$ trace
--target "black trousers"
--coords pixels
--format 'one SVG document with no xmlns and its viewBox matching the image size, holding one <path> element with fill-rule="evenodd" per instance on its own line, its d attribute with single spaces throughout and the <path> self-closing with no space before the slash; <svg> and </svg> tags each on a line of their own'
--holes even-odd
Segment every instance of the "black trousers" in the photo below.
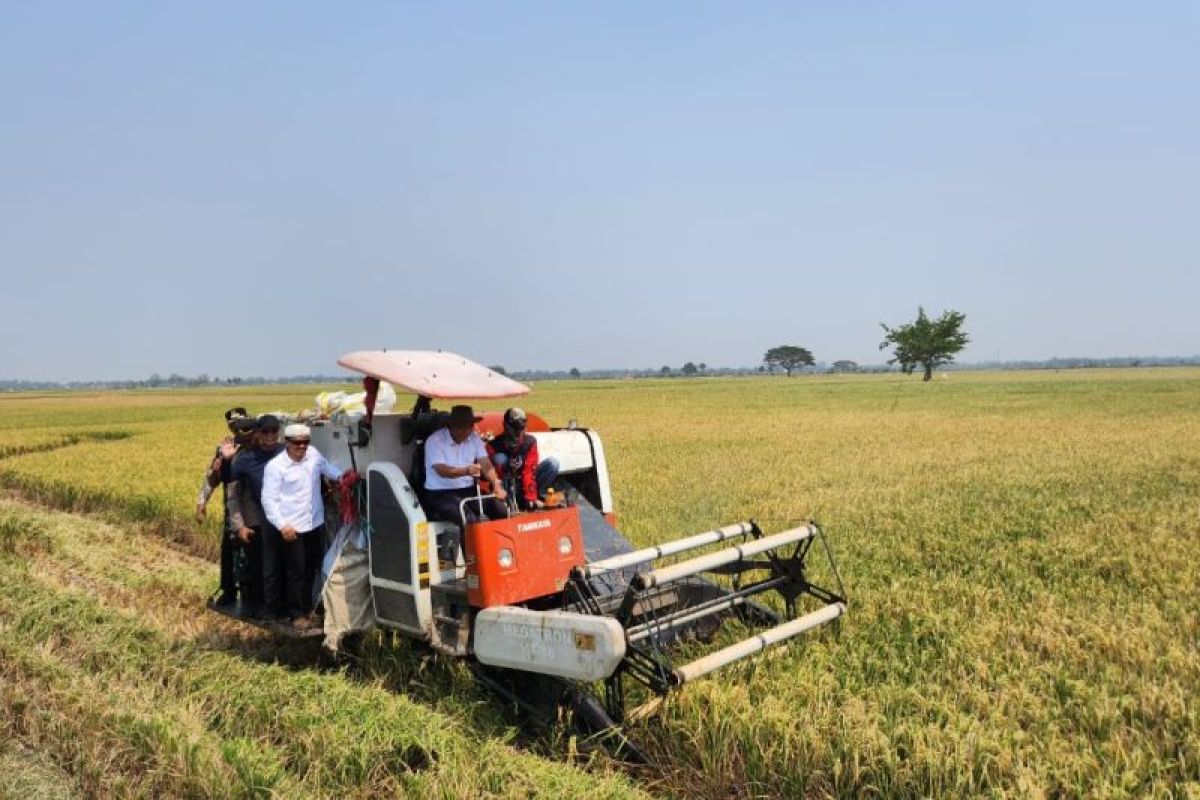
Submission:
<svg viewBox="0 0 1200 800">
<path fill-rule="evenodd" d="M 220 591 L 223 596 L 234 597 L 238 589 L 238 583 L 234 568 L 234 550 L 236 546 L 236 536 L 227 523 L 222 532 L 220 548 Z"/>
<path fill-rule="evenodd" d="M 427 518 L 432 521 L 444 521 L 462 524 L 462 516 L 460 512 L 460 504 L 463 499 L 476 497 L 477 493 L 474 488 L 444 490 L 425 490 L 425 501 L 424 506 Z M 464 509 L 468 525 L 484 519 L 500 519 L 507 518 L 508 514 L 505 504 L 494 498 L 487 498 L 482 501 L 483 513 L 480 513 L 480 502 L 467 502 Z"/>
<path fill-rule="evenodd" d="M 313 585 L 324 554 L 324 526 L 300 534 L 291 542 L 285 541 L 280 531 L 266 522 L 263 532 L 263 577 L 266 612 L 291 618 L 302 616 L 312 610 Z"/>
<path fill-rule="evenodd" d="M 263 568 L 263 527 L 252 527 L 254 533 L 248 542 L 244 543 L 234 534 L 230 535 L 230 548 L 233 576 L 240 591 L 241 602 L 247 608 L 260 613 L 264 605 Z"/>
</svg>

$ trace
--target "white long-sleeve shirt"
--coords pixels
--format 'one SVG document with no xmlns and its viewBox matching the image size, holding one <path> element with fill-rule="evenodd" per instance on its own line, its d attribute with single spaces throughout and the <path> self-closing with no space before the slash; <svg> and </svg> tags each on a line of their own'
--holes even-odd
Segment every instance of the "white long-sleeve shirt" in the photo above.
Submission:
<svg viewBox="0 0 1200 800">
<path fill-rule="evenodd" d="M 306 533 L 324 524 L 324 508 L 320 487 L 321 475 L 334 481 L 342 477 L 342 470 L 335 464 L 324 458 L 316 448 L 310 445 L 300 461 L 294 461 L 285 449 L 269 462 L 264 470 L 262 497 L 262 508 L 269 522 L 278 530 L 290 525 L 299 533 Z"/>
</svg>

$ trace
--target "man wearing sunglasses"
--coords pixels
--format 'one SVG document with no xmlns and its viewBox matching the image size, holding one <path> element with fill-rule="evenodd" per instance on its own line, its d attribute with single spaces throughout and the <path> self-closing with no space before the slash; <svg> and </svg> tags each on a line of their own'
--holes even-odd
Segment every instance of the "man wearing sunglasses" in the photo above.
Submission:
<svg viewBox="0 0 1200 800">
<path fill-rule="evenodd" d="M 243 567 L 237 571 L 242 595 L 241 615 L 258 618 L 270 616 L 272 610 L 264 607 L 262 532 L 265 518 L 262 511 L 262 499 L 263 477 L 267 464 L 282 451 L 279 441 L 280 422 L 277 417 L 267 414 L 258 418 L 250 445 L 237 453 L 231 466 L 231 481 L 228 488 L 230 524 L 236 536 L 236 544 L 240 551 L 235 553 L 235 560 Z"/>
<path fill-rule="evenodd" d="M 323 555 L 325 514 L 321 491 L 321 478 L 338 481 L 343 473 L 338 466 L 324 458 L 316 448 L 310 446 L 310 429 L 304 424 L 290 424 L 284 429 L 285 450 L 268 463 L 264 472 L 262 502 L 267 521 L 264 545 L 264 585 L 267 603 L 271 609 L 283 608 L 296 630 L 308 630 L 319 625 L 312 615 L 315 576 Z"/>
</svg>

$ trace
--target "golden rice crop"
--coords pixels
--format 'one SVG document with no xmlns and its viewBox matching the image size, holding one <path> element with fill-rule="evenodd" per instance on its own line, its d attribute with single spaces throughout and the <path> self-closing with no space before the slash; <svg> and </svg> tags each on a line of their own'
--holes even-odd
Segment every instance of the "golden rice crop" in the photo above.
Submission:
<svg viewBox="0 0 1200 800">
<path fill-rule="evenodd" d="M 773 658 L 741 664 L 686 689 L 634 732 L 656 755 L 663 777 L 654 789 L 705 796 L 939 796 L 969 794 L 1180 796 L 1200 791 L 1200 571 L 1194 556 L 1200 511 L 1200 369 L 955 374 L 931 384 L 890 376 L 539 383 L 524 405 L 558 425 L 573 417 L 603 435 L 621 527 L 639 545 L 754 516 L 769 532 L 815 516 L 833 540 L 851 600 L 849 617 Z M 91 441 L 0 459 L 0 480 L 52 500 L 187 529 L 201 469 L 222 429 L 220 413 L 226 405 L 296 409 L 310 402 L 314 389 L 75 395 L 0 399 L 0 446 L 49 441 L 70 431 L 124 431 L 133 435 L 120 441 Z M 190 535 L 211 543 L 211 525 Z"/>
</svg>

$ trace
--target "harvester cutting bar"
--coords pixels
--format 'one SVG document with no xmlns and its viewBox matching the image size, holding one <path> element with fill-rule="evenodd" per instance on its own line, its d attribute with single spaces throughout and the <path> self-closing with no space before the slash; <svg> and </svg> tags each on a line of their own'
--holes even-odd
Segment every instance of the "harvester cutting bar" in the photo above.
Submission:
<svg viewBox="0 0 1200 800">
<path fill-rule="evenodd" d="M 756 555 L 806 539 L 816 534 L 817 528 L 810 524 L 735 546 L 645 573 L 641 573 L 634 577 L 633 584 L 638 590 L 644 590 L 658 585 L 662 585 L 742 560 L 750 556 Z"/>
<path fill-rule="evenodd" d="M 609 571 L 617 570 L 649 562 L 659 558 L 676 554 L 688 550 L 724 541 L 737 536 L 744 536 L 755 530 L 754 522 L 741 522 L 664 544 L 621 554 L 588 564 L 582 568 L 584 577 L 590 578 Z"/>
<path fill-rule="evenodd" d="M 708 601 L 630 628 L 627 632 L 627 640 L 632 643 L 662 632 L 684 626 L 710 615 L 724 612 L 745 603 L 752 596 L 777 588 L 787 582 L 788 577 L 778 577 L 769 579 Z"/>
<path fill-rule="evenodd" d="M 672 674 L 673 682 L 678 685 L 694 680 L 731 663 L 759 652 L 774 644 L 784 641 L 841 616 L 846 610 L 845 604 L 837 601 L 794 620 L 779 625 L 685 665 L 675 668 Z"/>
</svg>

